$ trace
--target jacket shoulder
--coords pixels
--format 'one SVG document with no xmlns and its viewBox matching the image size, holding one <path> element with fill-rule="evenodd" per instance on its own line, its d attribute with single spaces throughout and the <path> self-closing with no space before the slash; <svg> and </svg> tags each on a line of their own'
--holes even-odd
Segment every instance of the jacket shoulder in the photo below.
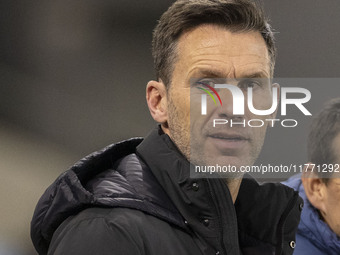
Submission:
<svg viewBox="0 0 340 255">
<path fill-rule="evenodd" d="M 137 138 L 128 140 L 114 145 L 109 146 L 84 158 L 63 174 L 47 189 L 37 204 L 31 224 L 31 237 L 35 247 L 39 253 L 46 254 L 48 248 L 53 235 L 55 231 L 67 218 L 78 214 L 85 210 L 95 207 L 102 208 L 129 208 L 139 210 L 181 227 L 185 227 L 181 216 L 169 199 L 163 189 L 159 184 L 145 163 L 137 157 L 135 153 L 136 147 L 142 140 Z M 101 216 L 97 221 L 105 222 Z"/>
<path fill-rule="evenodd" d="M 68 217 L 77 213 L 89 207 L 93 207 L 97 202 L 97 197 L 83 186 L 98 174 L 110 168 L 113 162 L 125 156 L 135 152 L 136 146 L 141 143 L 142 138 L 132 138 L 116 144 L 112 144 L 99 151 L 95 152 L 80 160 L 68 170 L 59 176 L 47 189 L 39 200 L 34 212 L 31 224 L 31 237 L 36 250 L 41 254 L 45 254 L 48 248 L 49 243 L 56 228 Z"/>
</svg>

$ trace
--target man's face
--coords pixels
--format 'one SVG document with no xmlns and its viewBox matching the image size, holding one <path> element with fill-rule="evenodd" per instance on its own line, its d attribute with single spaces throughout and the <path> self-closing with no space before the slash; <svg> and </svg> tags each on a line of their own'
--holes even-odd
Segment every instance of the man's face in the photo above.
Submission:
<svg viewBox="0 0 340 255">
<path fill-rule="evenodd" d="M 330 178 L 326 186 L 325 191 L 326 189 L 325 199 L 324 204 L 325 202 L 324 212 L 321 213 L 327 223 L 334 232 L 340 237 L 340 178 L 337 177 L 340 174 L 334 173 L 333 176 L 338 178 Z M 334 140 L 332 146 L 332 150 L 334 154 L 335 152 L 336 163 L 340 165 L 340 132 Z"/>
<path fill-rule="evenodd" d="M 223 102 L 223 106 L 215 106 L 209 103 L 206 116 L 201 114 L 200 100 L 202 92 L 191 83 L 193 79 L 208 83 L 210 78 L 219 78 L 228 79 L 228 83 L 239 87 L 247 98 L 247 85 L 240 82 L 240 78 L 270 78 L 270 61 L 267 48 L 264 40 L 259 32 L 251 32 L 233 33 L 223 28 L 213 25 L 202 25 L 189 32 L 183 34 L 179 39 L 177 51 L 178 58 L 175 64 L 171 83 L 168 93 L 168 115 L 169 135 L 181 151 L 192 163 L 209 165 L 224 164 L 229 164 L 237 166 L 253 164 L 262 148 L 268 121 L 261 127 L 254 128 L 237 125 L 233 127 L 229 125 L 223 125 L 213 128 L 213 119 L 224 119 L 238 121 L 253 119 L 267 120 L 270 116 L 257 116 L 251 113 L 245 104 L 245 114 L 241 116 L 233 116 L 231 93 L 226 88 L 218 91 Z M 269 82 L 257 85 L 253 82 L 248 86 L 253 86 L 253 104 L 256 109 L 269 109 L 272 104 L 272 87 Z M 193 104 L 197 100 L 197 106 L 190 110 Z"/>
</svg>

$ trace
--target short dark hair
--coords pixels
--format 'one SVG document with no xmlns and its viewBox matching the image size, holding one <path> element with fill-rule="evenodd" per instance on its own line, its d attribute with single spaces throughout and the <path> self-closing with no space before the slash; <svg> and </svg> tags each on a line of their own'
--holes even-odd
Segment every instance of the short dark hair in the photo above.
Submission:
<svg viewBox="0 0 340 255">
<path fill-rule="evenodd" d="M 161 79 L 167 87 L 171 82 L 171 78 L 174 68 L 173 66 L 176 60 L 176 52 L 178 40 L 183 33 L 188 31 L 203 24 L 213 24 L 224 27 L 233 32 L 238 32 L 259 31 L 264 39 L 267 46 L 270 59 L 271 73 L 273 73 L 276 55 L 276 50 L 274 40 L 274 35 L 267 19 L 264 15 L 262 7 L 251 0 L 177 0 L 161 17 L 153 33 L 152 51 L 157 79 Z"/>
<path fill-rule="evenodd" d="M 312 122 L 310 132 L 308 138 L 308 160 L 316 165 L 329 164 L 334 164 L 340 162 L 336 162 L 336 155 L 333 149 L 333 142 L 335 138 L 340 132 L 340 98 L 336 98 L 327 102 L 324 107 L 314 118 Z M 325 173 L 316 171 L 315 173 L 327 183 L 328 179 L 332 176 L 331 173 Z"/>
</svg>

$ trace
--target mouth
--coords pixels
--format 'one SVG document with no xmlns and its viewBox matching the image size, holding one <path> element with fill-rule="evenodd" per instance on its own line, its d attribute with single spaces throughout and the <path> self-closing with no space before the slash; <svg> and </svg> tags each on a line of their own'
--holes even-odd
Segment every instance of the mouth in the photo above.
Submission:
<svg viewBox="0 0 340 255">
<path fill-rule="evenodd" d="M 215 133 L 207 135 L 210 141 L 218 150 L 226 152 L 237 151 L 243 150 L 245 148 L 244 146 L 248 143 L 250 139 L 249 138 L 245 136 L 240 134 L 222 133 Z"/>
<path fill-rule="evenodd" d="M 207 136 L 215 139 L 220 139 L 230 141 L 245 141 L 249 140 L 248 138 L 242 135 L 238 134 L 227 134 L 217 133 L 215 134 L 211 134 Z"/>
</svg>

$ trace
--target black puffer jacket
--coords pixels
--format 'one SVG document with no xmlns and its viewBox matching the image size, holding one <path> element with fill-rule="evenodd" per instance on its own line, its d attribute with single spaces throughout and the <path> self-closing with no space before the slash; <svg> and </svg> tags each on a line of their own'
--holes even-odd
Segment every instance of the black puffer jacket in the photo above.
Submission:
<svg viewBox="0 0 340 255">
<path fill-rule="evenodd" d="M 129 140 L 110 146 L 83 159 L 62 175 L 47 189 L 37 205 L 31 225 L 31 236 L 35 247 L 40 254 L 122 254 L 126 255 L 147 254 L 181 255 L 192 254 L 226 254 L 230 255 L 245 254 L 292 254 L 292 248 L 299 219 L 302 202 L 295 191 L 280 184 L 270 184 L 260 185 L 252 178 L 244 178 L 234 206 L 228 188 L 222 179 L 189 179 L 189 163 L 178 150 L 167 135 L 157 128 L 143 141 L 138 138 Z"/>
</svg>

